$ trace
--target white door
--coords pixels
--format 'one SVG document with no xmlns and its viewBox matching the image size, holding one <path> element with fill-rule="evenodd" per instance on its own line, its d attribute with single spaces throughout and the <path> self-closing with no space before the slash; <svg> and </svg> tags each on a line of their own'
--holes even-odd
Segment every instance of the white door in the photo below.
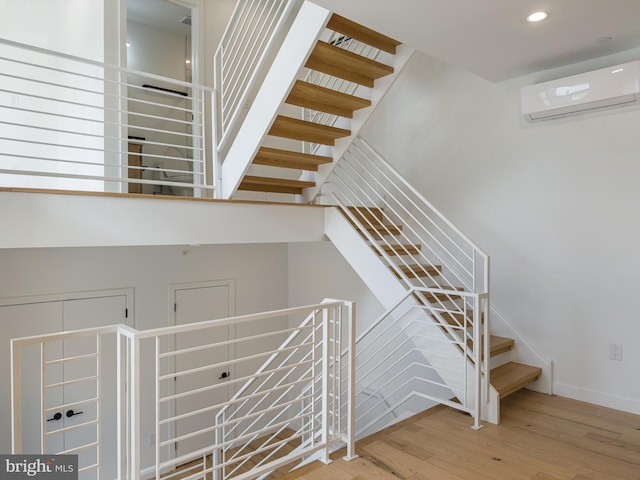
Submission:
<svg viewBox="0 0 640 480">
<path fill-rule="evenodd" d="M 0 385 L 4 386 L 0 390 L 0 452 L 7 453 L 12 452 L 11 437 L 11 382 L 10 339 L 20 337 L 58 332 L 62 330 L 62 302 L 44 302 L 42 303 L 11 305 L 0 307 L 0 330 L 2 337 L 0 344 Z M 22 428 L 23 432 L 22 453 L 40 453 L 41 449 L 40 396 L 40 345 L 25 347 L 21 356 L 22 412 Z M 55 452 L 63 450 L 63 443 L 61 438 L 48 438 L 46 452 Z M 60 358 L 62 345 L 50 345 L 46 352 L 46 359 Z M 52 420 L 44 424 L 48 432 L 57 429 L 59 421 L 53 419 L 56 412 L 49 412 L 46 417 Z M 59 405 L 62 398 L 60 394 L 47 396 L 47 406 Z"/>
<path fill-rule="evenodd" d="M 46 389 L 45 398 L 47 410 L 44 424 L 47 434 L 45 438 L 45 452 L 57 453 L 96 443 L 99 433 L 102 447 L 100 461 L 105 478 L 116 478 L 116 454 L 115 389 L 116 375 L 115 334 L 110 338 L 104 337 L 100 343 L 101 359 L 99 372 L 97 368 L 97 342 L 93 339 L 79 339 L 47 344 L 45 351 L 45 360 L 73 357 L 84 357 L 77 360 L 46 366 L 46 383 L 73 382 L 59 387 Z M 126 294 L 112 296 L 5 306 L 0 307 L 0 324 L 2 328 L 2 360 L 7 359 L 0 367 L 0 382 L 10 386 L 9 340 L 13 338 L 124 323 L 127 304 Z M 22 356 L 23 453 L 37 453 L 41 452 L 40 433 L 40 345 L 25 349 Z M 0 451 L 11 452 L 10 436 L 11 432 L 10 389 L 0 390 Z M 98 478 L 95 469 L 89 468 L 98 462 L 98 448 L 94 446 L 71 452 L 79 455 L 79 468 L 89 467 L 81 475 L 82 479 Z M 102 423 L 101 431 L 96 422 L 99 410 Z M 101 401 L 97 402 L 98 388 L 102 389 Z M 73 380 L 89 378 L 74 384 Z"/>
<path fill-rule="evenodd" d="M 102 336 L 98 345 L 94 338 L 83 338 L 65 341 L 63 346 L 65 357 L 87 357 L 80 360 L 65 363 L 63 373 L 65 382 L 71 382 L 78 379 L 90 379 L 99 375 L 99 378 L 68 384 L 63 389 L 64 405 L 68 405 L 62 411 L 64 428 L 76 428 L 64 434 L 64 450 L 82 448 L 77 451 L 80 470 L 87 469 L 81 479 L 97 479 L 95 468 L 90 468 L 99 462 L 101 466 L 100 477 L 111 480 L 117 477 L 117 401 L 116 394 L 117 376 L 116 334 Z M 126 322 L 125 315 L 127 304 L 125 295 L 63 301 L 63 326 L 66 331 L 112 325 Z M 87 448 L 81 447 L 93 444 L 100 439 L 101 450 L 95 447 Z"/>
<path fill-rule="evenodd" d="M 229 398 L 229 389 L 225 383 L 227 378 L 234 373 L 223 363 L 229 360 L 229 345 L 222 345 L 191 353 L 177 356 L 175 363 L 176 372 L 217 364 L 221 366 L 205 370 L 201 372 L 177 377 L 175 383 L 176 394 L 216 385 L 216 388 L 181 398 L 175 401 L 175 414 L 181 415 L 223 403 Z M 174 317 L 176 326 L 231 316 L 230 306 L 231 288 L 229 284 L 190 288 L 175 288 L 174 293 Z M 191 434 L 195 435 L 176 442 L 175 453 L 178 457 L 212 445 L 215 437 L 214 432 L 196 433 L 214 426 L 216 410 L 207 412 L 189 416 L 176 422 L 175 429 L 175 438 Z M 229 327 L 216 327 L 218 328 L 175 335 L 175 346 L 177 350 L 214 343 L 226 342 L 229 338 Z"/>
</svg>

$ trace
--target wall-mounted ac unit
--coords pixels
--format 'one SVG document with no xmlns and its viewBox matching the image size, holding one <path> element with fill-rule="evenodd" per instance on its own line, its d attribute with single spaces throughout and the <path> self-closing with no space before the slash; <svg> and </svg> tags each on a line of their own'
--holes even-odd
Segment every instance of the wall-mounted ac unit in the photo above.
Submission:
<svg viewBox="0 0 640 480">
<path fill-rule="evenodd" d="M 640 103 L 640 60 L 628 63 L 614 66 L 543 83 L 521 88 L 521 104 L 523 116 L 529 121 L 536 121 L 552 119 L 612 107 Z"/>
</svg>

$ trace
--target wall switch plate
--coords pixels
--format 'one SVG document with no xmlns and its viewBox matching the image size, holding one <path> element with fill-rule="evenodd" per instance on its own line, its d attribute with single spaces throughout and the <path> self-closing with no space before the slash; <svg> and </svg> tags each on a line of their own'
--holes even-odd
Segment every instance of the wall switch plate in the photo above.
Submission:
<svg viewBox="0 0 640 480">
<path fill-rule="evenodd" d="M 618 344 L 610 344 L 609 349 L 609 357 L 611 360 L 622 361 L 622 345 Z"/>
</svg>

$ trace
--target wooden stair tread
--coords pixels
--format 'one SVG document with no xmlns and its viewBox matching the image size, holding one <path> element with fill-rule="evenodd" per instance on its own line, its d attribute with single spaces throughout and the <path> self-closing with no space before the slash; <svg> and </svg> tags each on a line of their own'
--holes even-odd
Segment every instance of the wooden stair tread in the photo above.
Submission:
<svg viewBox="0 0 640 480">
<path fill-rule="evenodd" d="M 413 295 L 419 302 L 423 304 L 426 302 L 432 303 L 440 301 L 444 302 L 445 301 L 458 300 L 463 297 L 461 297 L 454 294 L 439 293 L 427 292 L 415 292 Z M 464 287 L 457 287 L 453 290 L 460 291 L 464 291 Z"/>
<path fill-rule="evenodd" d="M 515 343 L 514 339 L 492 335 L 490 335 L 489 342 L 489 349 L 490 357 L 496 356 L 511 350 Z M 473 347 L 473 342 L 470 338 L 467 343 L 470 349 Z"/>
<path fill-rule="evenodd" d="M 329 126 L 319 124 L 285 116 L 278 115 L 275 120 L 268 133 L 269 135 L 297 140 L 310 142 L 333 146 L 337 138 L 342 138 L 351 135 L 350 130 Z"/>
<path fill-rule="evenodd" d="M 334 31 L 355 39 L 374 47 L 392 54 L 396 54 L 396 47 L 401 43 L 389 37 L 334 13 L 327 24 L 327 28 Z"/>
<path fill-rule="evenodd" d="M 369 87 L 373 87 L 375 79 L 380 78 L 393 73 L 393 67 L 381 63 L 364 57 L 334 46 L 322 41 L 318 41 L 305 66 L 310 69 L 331 75 Z"/>
<path fill-rule="evenodd" d="M 353 215 L 362 219 L 367 219 L 379 221 L 383 220 L 383 214 L 382 209 L 375 207 L 356 206 L 346 207 Z"/>
<path fill-rule="evenodd" d="M 380 245 L 374 249 L 377 255 L 382 256 L 384 253 L 390 256 L 394 256 L 396 255 L 400 256 L 405 255 L 414 255 L 419 253 L 422 245 L 404 244 L 390 244 L 388 245 Z"/>
<path fill-rule="evenodd" d="M 376 224 L 374 223 L 372 224 L 356 225 L 356 228 L 363 229 L 371 233 L 378 233 L 382 235 L 399 235 L 402 229 L 402 226 L 388 225 L 380 223 Z"/>
<path fill-rule="evenodd" d="M 317 171 L 319 165 L 333 162 L 332 157 L 315 155 L 264 147 L 261 147 L 253 160 L 254 164 L 264 165 L 282 168 L 288 168 L 312 171 Z"/>
<path fill-rule="evenodd" d="M 303 189 L 315 186 L 315 182 L 314 182 L 266 177 L 250 176 L 248 175 L 243 178 L 238 190 L 278 193 L 297 194 L 301 194 Z"/>
<path fill-rule="evenodd" d="M 398 269 L 404 274 L 411 278 L 417 278 L 429 276 L 434 276 L 438 275 L 442 269 L 442 267 L 438 265 L 434 266 L 430 265 L 411 264 L 407 265 L 399 265 L 395 267 L 391 267 L 395 275 L 400 279 L 400 275 L 396 269 Z"/>
<path fill-rule="evenodd" d="M 509 362 L 491 370 L 491 384 L 498 392 L 501 399 L 517 391 L 535 381 L 541 376 L 542 372 L 541 368 L 522 364 L 514 362 Z"/>
<path fill-rule="evenodd" d="M 299 80 L 297 80 L 285 102 L 289 104 L 307 108 L 348 118 L 353 118 L 353 111 L 371 106 L 371 101 L 358 97 L 320 86 Z"/>
<path fill-rule="evenodd" d="M 490 335 L 490 356 L 493 357 L 511 350 L 515 342 L 513 338 L 502 337 L 494 335 Z"/>
</svg>

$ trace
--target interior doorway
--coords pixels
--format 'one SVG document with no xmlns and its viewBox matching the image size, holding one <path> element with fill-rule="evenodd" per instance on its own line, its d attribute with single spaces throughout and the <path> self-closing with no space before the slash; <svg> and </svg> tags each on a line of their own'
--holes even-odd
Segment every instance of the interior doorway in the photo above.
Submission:
<svg viewBox="0 0 640 480">
<path fill-rule="evenodd" d="M 198 62 L 197 8 L 185 2 L 169 0 L 126 0 L 127 6 L 126 39 L 126 68 L 156 76 L 150 77 L 130 74 L 127 80 L 127 121 L 128 153 L 128 178 L 148 181 L 156 180 L 160 183 L 129 183 L 129 193 L 134 193 L 193 196 L 193 188 L 181 185 L 194 183 L 194 173 L 198 171 L 198 140 L 194 136 L 192 121 L 197 113 L 197 102 L 193 100 L 193 90 L 183 83 L 171 82 L 163 78 L 189 83 L 198 78 L 196 70 Z"/>
<path fill-rule="evenodd" d="M 21 351 L 22 418 L 22 453 L 29 453 L 57 453 L 71 451 L 77 454 L 83 480 L 99 479 L 96 465 L 101 464 L 100 473 L 108 478 L 117 478 L 116 422 L 99 422 L 99 419 L 115 418 L 117 407 L 115 396 L 105 395 L 98 401 L 99 391 L 116 392 L 116 360 L 115 335 L 102 337 L 97 344 L 96 339 L 81 338 L 49 343 L 44 351 L 44 368 L 40 360 L 41 352 L 39 344 L 28 346 Z M 0 324 L 2 328 L 2 346 L 0 350 L 0 381 L 2 385 L 11 385 L 9 353 L 9 340 L 13 338 L 112 325 L 132 322 L 133 290 L 126 289 L 113 291 L 81 292 L 51 296 L 8 299 L 0 306 Z M 11 388 L 0 389 L 0 451 L 11 452 Z M 42 368 L 46 369 L 46 387 L 41 398 L 41 383 L 33 380 L 41 378 Z M 41 401 L 44 402 L 44 418 L 41 423 Z M 60 362 L 60 358 L 75 358 L 75 361 Z M 92 376 L 96 381 L 75 381 Z"/>
<path fill-rule="evenodd" d="M 178 395 L 203 389 L 201 393 L 180 397 L 175 401 L 173 406 L 175 417 L 204 409 L 203 413 L 187 416 L 175 422 L 173 438 L 185 438 L 174 445 L 174 451 L 169 453 L 179 457 L 214 444 L 214 433 L 195 434 L 214 425 L 215 413 L 206 408 L 211 406 L 221 404 L 229 399 L 232 392 L 227 383 L 234 373 L 224 363 L 234 356 L 233 348 L 226 344 L 175 357 L 174 371 L 183 371 L 191 369 L 203 369 L 200 373 L 180 376 L 175 379 L 174 393 Z M 174 303 L 169 305 L 173 326 L 231 317 L 234 313 L 234 282 L 229 280 L 174 285 L 170 286 L 169 300 Z M 174 348 L 178 350 L 187 349 L 201 345 L 223 343 L 234 337 L 235 333 L 228 325 L 199 331 L 176 334 L 174 340 Z M 202 366 L 220 364 L 219 368 L 210 369 Z"/>
</svg>

